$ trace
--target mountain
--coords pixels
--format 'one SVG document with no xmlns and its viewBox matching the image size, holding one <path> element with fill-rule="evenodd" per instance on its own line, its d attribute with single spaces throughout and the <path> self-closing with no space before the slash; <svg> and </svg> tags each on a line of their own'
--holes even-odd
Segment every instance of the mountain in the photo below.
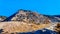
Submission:
<svg viewBox="0 0 60 34">
<path fill-rule="evenodd" d="M 41 23 L 45 23 L 49 22 L 49 18 L 46 17 L 41 14 L 39 14 L 35 12 L 28 10 L 20 10 L 14 14 L 6 19 L 5 21 L 21 21 L 30 22 L 38 24 Z"/>
<path fill-rule="evenodd" d="M 7 17 L 5 16 L 0 16 L 0 22 L 5 20 Z"/>
<path fill-rule="evenodd" d="M 16 34 L 16 33 L 18 34 L 22 32 L 25 34 L 26 32 L 31 32 L 32 33 L 33 32 L 34 34 L 40 32 L 39 34 L 42 33 L 48 34 L 48 33 L 51 34 L 52 33 L 52 34 L 55 34 L 55 32 L 54 31 L 60 32 L 59 28 L 60 29 L 59 27 L 60 27 L 60 24 L 57 26 L 57 23 L 60 23 L 60 21 L 59 18 L 55 16 L 51 16 L 51 15 L 43 15 L 43 14 L 39 14 L 30 10 L 23 10 L 23 9 L 18 10 L 17 12 L 12 15 L 11 16 L 3 20 L 3 22 L 0 22 L 0 33 L 9 34 L 9 33 L 12 33 L 13 34 L 15 33 Z M 42 30 L 46 32 L 42 32 Z M 47 32 L 49 32 L 47 33 Z M 58 27 L 58 28 L 57 28 Z M 55 28 L 56 28 L 56 29 Z M 46 30 L 46 31 L 45 30 Z M 25 32 L 25 33 L 24 33 Z M 53 32 L 53 33 L 52 32 Z"/>
<path fill-rule="evenodd" d="M 48 22 L 55 23 L 60 22 L 60 18 L 58 16 L 60 15 L 47 15 L 39 14 L 30 10 L 25 10 L 21 9 L 19 10 L 15 13 L 6 19 L 4 20 L 7 21 L 21 21 L 30 22 L 34 22 L 38 24 L 40 23 L 44 23 Z"/>
<path fill-rule="evenodd" d="M 59 17 L 60 19 L 60 15 L 54 15 L 55 17 Z"/>
<path fill-rule="evenodd" d="M 60 15 L 43 15 L 49 18 L 50 22 L 55 23 L 60 22 L 60 18 L 58 16 Z"/>
</svg>

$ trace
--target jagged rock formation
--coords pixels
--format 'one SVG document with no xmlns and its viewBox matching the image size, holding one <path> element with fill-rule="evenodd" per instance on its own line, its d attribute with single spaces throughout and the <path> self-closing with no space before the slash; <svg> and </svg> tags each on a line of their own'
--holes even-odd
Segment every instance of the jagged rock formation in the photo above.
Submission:
<svg viewBox="0 0 60 34">
<path fill-rule="evenodd" d="M 46 17 L 40 14 L 38 14 L 35 12 L 33 12 L 29 10 L 20 10 L 14 14 L 6 19 L 8 21 L 22 21 L 34 23 L 38 24 L 41 23 L 45 23 L 49 22 L 49 19 Z"/>
<path fill-rule="evenodd" d="M 7 17 L 5 16 L 0 16 L 0 22 L 5 20 Z"/>
</svg>

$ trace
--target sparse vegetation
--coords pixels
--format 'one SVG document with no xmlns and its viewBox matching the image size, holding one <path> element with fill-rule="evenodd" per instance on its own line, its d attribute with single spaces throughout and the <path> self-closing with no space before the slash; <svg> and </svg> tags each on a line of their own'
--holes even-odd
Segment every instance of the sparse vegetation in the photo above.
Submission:
<svg viewBox="0 0 60 34">
<path fill-rule="evenodd" d="M 3 23 L 1 22 L 0 25 L 2 25 L 2 26 L 0 26 L 0 28 L 2 28 L 4 32 L 1 33 L 5 33 L 8 32 L 8 33 L 13 33 L 13 32 L 28 32 L 28 31 L 35 31 L 35 30 L 38 30 L 47 27 L 47 26 L 50 26 L 50 24 L 40 24 L 40 25 L 37 25 L 32 23 L 26 23 L 26 22 L 18 22 L 18 21 L 3 22 Z M 4 23 L 4 24 L 3 23 Z M 2 24 L 3 24 L 3 25 Z"/>
</svg>

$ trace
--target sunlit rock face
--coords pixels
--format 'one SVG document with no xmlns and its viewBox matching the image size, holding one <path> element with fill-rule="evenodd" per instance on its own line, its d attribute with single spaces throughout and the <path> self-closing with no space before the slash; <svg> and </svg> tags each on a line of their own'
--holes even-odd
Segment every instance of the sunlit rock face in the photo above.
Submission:
<svg viewBox="0 0 60 34">
<path fill-rule="evenodd" d="M 28 10 L 20 10 L 14 14 L 6 19 L 8 21 L 21 21 L 30 22 L 38 24 L 41 23 L 48 23 L 49 21 L 50 20 L 46 17 L 40 14 L 38 14 L 35 12 Z"/>
<path fill-rule="evenodd" d="M 7 17 L 5 16 L 0 16 L 0 22 L 5 20 Z"/>
</svg>

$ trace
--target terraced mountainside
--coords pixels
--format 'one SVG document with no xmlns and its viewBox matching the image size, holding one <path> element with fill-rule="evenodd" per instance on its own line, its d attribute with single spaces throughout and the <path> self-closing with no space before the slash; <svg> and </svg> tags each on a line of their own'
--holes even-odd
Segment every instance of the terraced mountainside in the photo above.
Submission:
<svg viewBox="0 0 60 34">
<path fill-rule="evenodd" d="M 45 29 L 48 29 L 53 31 L 58 31 L 59 32 L 60 30 L 59 31 L 54 29 L 56 25 L 57 26 L 57 22 L 60 23 L 60 22 L 58 22 L 58 20 L 57 19 L 55 20 L 55 18 L 54 19 L 52 19 L 53 17 L 47 16 L 47 15 L 38 14 L 38 13 L 29 10 L 23 10 L 22 9 L 17 11 L 17 12 L 12 15 L 11 16 L 3 20 L 3 22 L 0 22 L 0 29 L 2 30 L 0 32 L 1 34 L 11 34 L 11 33 L 15 33 L 16 34 L 16 33 L 20 33 L 20 32 L 33 32 L 38 30 L 41 30 L 45 28 Z M 53 22 L 55 20 L 55 22 Z M 51 20 L 52 19 L 52 20 Z M 53 21 L 52 20 L 53 20 Z M 57 21 L 56 21 L 57 20 Z M 56 23 L 55 23 L 56 22 Z M 57 28 L 57 27 L 56 27 Z"/>
</svg>

